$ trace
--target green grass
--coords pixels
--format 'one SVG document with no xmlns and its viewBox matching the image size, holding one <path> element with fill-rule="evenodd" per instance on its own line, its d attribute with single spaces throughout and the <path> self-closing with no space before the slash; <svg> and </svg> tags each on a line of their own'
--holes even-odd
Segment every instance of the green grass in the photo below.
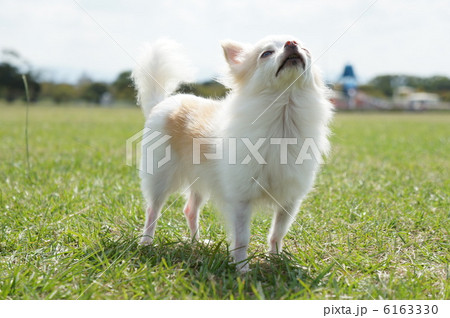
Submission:
<svg viewBox="0 0 450 318">
<path fill-rule="evenodd" d="M 270 259 L 265 253 L 270 217 L 263 213 L 255 215 L 252 225 L 250 274 L 239 275 L 228 262 L 229 256 L 224 229 L 219 215 L 210 204 L 204 208 L 201 221 L 202 236 L 211 242 L 194 245 L 188 240 L 188 229 L 181 211 L 185 199 L 173 195 L 167 204 L 174 203 L 163 215 L 158 225 L 156 243 L 153 247 L 141 247 L 136 244 L 144 220 L 138 175 L 135 169 L 125 165 L 125 140 L 141 129 L 143 120 L 139 109 L 122 109 L 30 107 L 29 137 L 31 170 L 27 171 L 24 128 L 25 107 L 0 105 L 0 299 L 309 299 L 450 299 L 449 274 L 450 114 L 338 114 L 333 126 L 333 152 L 319 175 L 315 189 L 306 199 L 286 241 L 286 253 Z"/>
</svg>

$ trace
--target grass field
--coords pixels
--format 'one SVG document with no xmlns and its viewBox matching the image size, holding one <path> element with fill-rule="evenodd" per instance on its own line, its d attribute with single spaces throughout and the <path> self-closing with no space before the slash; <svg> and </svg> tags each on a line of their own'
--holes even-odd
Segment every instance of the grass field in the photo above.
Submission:
<svg viewBox="0 0 450 318">
<path fill-rule="evenodd" d="M 0 106 L 0 299 L 321 299 L 449 299 L 450 159 L 450 113 L 338 114 L 333 126 L 333 151 L 317 180 L 315 189 L 306 199 L 286 240 L 286 251 L 281 256 L 269 258 L 265 253 L 270 217 L 263 213 L 255 214 L 252 225 L 250 274 L 238 275 L 229 263 L 226 238 L 220 216 L 210 204 L 204 208 L 201 221 L 202 236 L 211 243 L 191 244 L 182 211 L 184 199 L 174 195 L 167 204 L 173 204 L 163 215 L 158 225 L 155 246 L 143 247 L 136 244 L 144 218 L 137 170 L 125 165 L 125 140 L 142 128 L 143 119 L 138 109 L 31 107 L 29 127 L 30 171 L 27 170 L 24 129 L 25 106 Z"/>
</svg>

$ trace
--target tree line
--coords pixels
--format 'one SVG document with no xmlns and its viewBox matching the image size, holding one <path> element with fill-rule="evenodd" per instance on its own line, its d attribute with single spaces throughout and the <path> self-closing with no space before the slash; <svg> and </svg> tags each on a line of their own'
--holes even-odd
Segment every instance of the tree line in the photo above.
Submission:
<svg viewBox="0 0 450 318">
<path fill-rule="evenodd" d="M 405 75 L 381 75 L 371 79 L 367 84 L 359 86 L 359 89 L 374 97 L 389 98 L 394 97 L 395 89 L 402 86 L 407 86 L 419 91 L 420 91 L 438 94 L 441 100 L 449 102 L 450 100 L 450 78 L 443 76 L 422 77 Z"/>
<path fill-rule="evenodd" d="M 76 84 L 56 82 L 41 80 L 38 72 L 36 72 L 13 51 L 7 51 L 6 55 L 13 58 L 5 61 L 0 61 L 0 99 L 9 102 L 25 98 L 24 84 L 22 78 L 22 74 L 26 75 L 30 92 L 30 97 L 33 102 L 44 100 L 49 100 L 57 104 L 80 101 L 97 104 L 119 102 L 135 104 L 135 93 L 130 76 L 132 71 L 123 71 L 110 83 L 95 81 L 84 75 Z M 360 86 L 359 89 L 369 95 L 381 98 L 391 98 L 396 88 L 400 86 L 409 86 L 418 91 L 424 91 L 438 94 L 443 101 L 450 101 L 450 78 L 443 76 L 422 77 L 398 75 L 381 75 L 375 77 L 366 84 Z M 182 84 L 178 91 L 182 93 L 191 93 L 199 96 L 220 98 L 226 95 L 227 90 L 223 85 L 213 80 L 200 83 Z"/>
<path fill-rule="evenodd" d="M 135 104 L 136 99 L 135 92 L 131 78 L 131 71 L 124 71 L 120 73 L 112 83 L 93 81 L 86 75 L 81 77 L 76 84 L 66 83 L 60 83 L 48 81 L 41 81 L 38 74 L 28 70 L 24 75 L 26 75 L 32 102 L 45 100 L 54 102 L 56 104 L 81 101 L 96 104 L 105 104 L 115 102 Z M 9 63 L 0 62 L 0 99 L 10 103 L 16 100 L 25 99 L 25 90 L 22 78 L 22 73 L 19 68 Z M 192 83 L 182 84 L 177 91 L 179 93 L 188 93 L 206 97 L 214 97 L 219 98 L 225 96 L 227 90 L 224 86 L 213 80 L 200 83 Z"/>
<path fill-rule="evenodd" d="M 76 84 L 48 82 L 41 82 L 41 90 L 40 99 L 46 100 L 50 100 L 57 104 L 78 101 L 82 101 L 96 104 L 116 102 L 120 102 L 133 103 L 135 99 L 135 94 L 130 77 L 131 71 L 125 71 L 120 73 L 112 83 L 93 81 L 86 75 L 81 77 Z"/>
<path fill-rule="evenodd" d="M 134 102 L 135 95 L 130 78 L 130 72 L 126 71 L 119 74 L 117 78 L 111 83 L 100 82 L 91 80 L 88 76 L 82 77 L 76 84 L 66 83 L 60 83 L 48 81 L 41 81 L 36 73 L 30 71 L 25 73 L 29 88 L 31 101 L 35 102 L 39 100 L 49 100 L 57 104 L 69 102 L 80 101 L 97 104 L 113 101 Z M 0 99 L 10 103 L 16 100 L 25 98 L 25 92 L 22 74 L 18 68 L 8 63 L 3 63 L 0 63 Z"/>
</svg>

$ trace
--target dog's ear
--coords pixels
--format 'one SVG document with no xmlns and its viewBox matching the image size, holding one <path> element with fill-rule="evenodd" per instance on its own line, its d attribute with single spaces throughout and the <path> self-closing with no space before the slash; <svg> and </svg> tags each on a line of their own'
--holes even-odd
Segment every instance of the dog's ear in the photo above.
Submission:
<svg viewBox="0 0 450 318">
<path fill-rule="evenodd" d="M 230 67 L 233 67 L 241 63 L 242 63 L 242 59 L 244 51 L 244 45 L 240 43 L 232 41 L 223 41 L 221 44 L 223 49 L 225 58 Z"/>
<path fill-rule="evenodd" d="M 228 70 L 226 75 L 222 77 L 219 81 L 226 86 L 232 88 L 236 87 L 238 85 L 242 85 L 253 73 L 251 70 L 255 67 L 254 62 L 251 58 L 248 58 L 252 46 L 248 44 L 245 44 L 232 41 L 223 41 L 221 43 L 228 66 Z"/>
</svg>

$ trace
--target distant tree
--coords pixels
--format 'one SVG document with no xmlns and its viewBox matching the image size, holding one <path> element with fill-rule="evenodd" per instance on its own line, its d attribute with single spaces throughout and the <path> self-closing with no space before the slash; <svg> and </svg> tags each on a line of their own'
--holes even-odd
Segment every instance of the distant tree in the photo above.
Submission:
<svg viewBox="0 0 450 318">
<path fill-rule="evenodd" d="M 366 93 L 366 94 L 374 97 L 381 98 L 386 97 L 384 93 L 381 90 L 374 86 L 370 85 L 360 85 L 358 88 L 359 91 Z"/>
<path fill-rule="evenodd" d="M 85 72 L 83 72 L 79 78 L 77 82 L 77 86 L 81 87 L 86 86 L 92 83 L 93 81 L 89 75 Z"/>
<path fill-rule="evenodd" d="M 0 98 L 4 98 L 6 101 L 11 102 L 18 98 L 25 98 L 25 91 L 24 84 L 22 79 L 22 75 L 17 67 L 9 63 L 4 62 L 0 64 Z M 37 76 L 30 71 L 24 74 L 26 75 L 30 93 L 30 97 L 32 101 L 36 101 L 40 91 L 40 84 L 38 83 Z"/>
<path fill-rule="evenodd" d="M 113 97 L 118 100 L 121 100 L 130 102 L 134 102 L 135 100 L 135 91 L 133 85 L 133 83 L 130 77 L 131 75 L 131 71 L 124 71 L 119 74 L 115 81 L 111 85 Z"/>
<path fill-rule="evenodd" d="M 0 96 L 6 100 L 6 101 L 11 102 L 18 97 L 22 91 L 23 93 L 23 87 L 22 80 L 18 71 L 17 67 L 7 63 L 0 63 Z"/>
<path fill-rule="evenodd" d="M 44 82 L 40 84 L 42 88 L 41 95 L 42 98 L 50 99 L 57 104 L 59 104 L 75 100 L 78 98 L 78 90 L 74 85 L 65 83 L 60 83 Z"/>
<path fill-rule="evenodd" d="M 71 100 L 75 100 L 77 96 L 77 92 L 76 88 L 72 85 L 71 84 L 61 83 L 62 84 L 55 85 L 55 88 L 52 95 L 53 101 L 56 103 L 63 103 L 71 101 Z"/>
<path fill-rule="evenodd" d="M 189 94 L 193 94 L 199 96 L 210 98 L 221 98 L 225 96 L 228 91 L 226 87 L 214 80 L 210 80 L 202 83 L 185 83 L 181 84 L 177 91 L 177 93 Z"/>
<path fill-rule="evenodd" d="M 192 83 L 182 83 L 178 88 L 176 92 L 176 93 L 183 94 L 190 94 L 199 96 L 199 93 L 197 88 L 198 84 Z"/>
<path fill-rule="evenodd" d="M 434 76 L 429 78 L 427 82 L 427 89 L 434 92 L 450 92 L 450 78 L 443 76 Z"/>
<path fill-rule="evenodd" d="M 393 82 L 396 77 L 395 75 L 381 75 L 383 76 L 378 76 L 373 79 L 368 84 L 374 87 L 378 90 L 381 91 L 384 96 L 388 97 L 392 97 L 393 95 Z"/>
<path fill-rule="evenodd" d="M 218 82 L 214 80 L 210 80 L 202 83 L 198 84 L 197 85 L 198 92 L 200 96 L 216 98 L 221 98 L 225 96 L 228 91 L 228 90 L 225 86 Z"/>
<path fill-rule="evenodd" d="M 405 85 L 413 88 L 418 91 L 424 91 L 439 94 L 442 100 L 449 101 L 450 89 L 450 78 L 443 76 L 422 77 L 402 75 L 381 75 L 372 79 L 365 88 L 366 92 L 376 92 L 377 95 L 382 94 L 387 97 L 392 97 L 395 87 L 398 86 Z"/>
<path fill-rule="evenodd" d="M 94 82 L 81 87 L 80 98 L 83 100 L 94 103 L 100 103 L 101 99 L 103 95 L 104 94 L 109 91 L 109 88 L 107 84 L 99 82 Z"/>
</svg>

